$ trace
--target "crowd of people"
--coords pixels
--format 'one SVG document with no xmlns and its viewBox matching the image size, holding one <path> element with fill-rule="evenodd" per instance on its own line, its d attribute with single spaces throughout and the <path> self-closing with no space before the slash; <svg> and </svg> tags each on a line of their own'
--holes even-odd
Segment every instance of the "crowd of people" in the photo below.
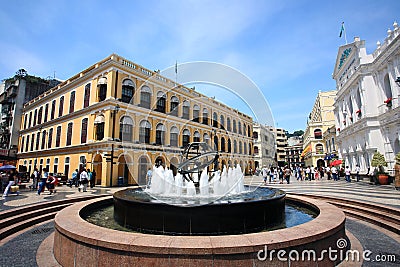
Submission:
<svg viewBox="0 0 400 267">
<path fill-rule="evenodd" d="M 37 195 L 39 195 L 47 189 L 50 195 L 56 193 L 56 187 L 59 181 L 57 177 L 51 173 L 49 171 L 46 167 L 40 170 L 35 167 L 30 177 L 32 180 L 32 184 L 28 187 L 32 190 L 37 190 Z M 81 170 L 76 169 L 72 174 L 72 178 L 68 180 L 67 185 L 71 187 L 74 185 L 78 188 L 78 192 L 79 191 L 87 192 L 87 187 L 93 188 L 95 186 L 96 174 L 95 170 L 91 171 L 89 169 L 81 168 Z M 21 182 L 17 170 L 13 169 L 9 170 L 1 174 L 1 189 L 3 192 L 3 198 L 8 196 L 12 192 L 13 186 L 18 186 Z"/>
<path fill-rule="evenodd" d="M 328 167 L 319 166 L 321 167 L 307 166 L 296 166 L 293 168 L 287 166 L 281 167 L 273 167 L 267 168 L 265 165 L 262 169 L 256 168 L 256 174 L 263 177 L 264 183 L 269 183 L 276 182 L 283 183 L 284 179 L 289 185 L 290 181 L 290 177 L 293 176 L 300 181 L 305 181 L 320 180 L 325 177 L 329 180 L 338 181 L 340 176 L 345 175 L 345 182 L 351 182 L 351 177 L 352 172 L 348 166 L 344 167 L 346 168 L 333 166 L 332 167 L 326 166 Z M 355 177 L 358 182 L 360 179 L 360 167 L 357 165 L 354 171 Z"/>
</svg>

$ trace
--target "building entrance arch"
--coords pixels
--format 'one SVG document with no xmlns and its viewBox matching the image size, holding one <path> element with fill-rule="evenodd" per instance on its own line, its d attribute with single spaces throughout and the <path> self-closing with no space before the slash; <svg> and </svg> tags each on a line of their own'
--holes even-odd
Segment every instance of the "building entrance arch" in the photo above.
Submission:
<svg viewBox="0 0 400 267">
<path fill-rule="evenodd" d="M 95 170 L 96 175 L 95 182 L 96 185 L 101 185 L 102 179 L 102 157 L 100 154 L 96 154 L 92 162 L 92 168 L 94 172 Z"/>
</svg>

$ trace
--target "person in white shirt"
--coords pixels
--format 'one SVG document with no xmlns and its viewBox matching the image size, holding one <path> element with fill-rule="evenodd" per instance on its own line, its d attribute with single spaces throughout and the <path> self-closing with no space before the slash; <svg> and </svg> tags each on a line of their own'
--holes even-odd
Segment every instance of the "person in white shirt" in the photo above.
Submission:
<svg viewBox="0 0 400 267">
<path fill-rule="evenodd" d="M 360 174 L 359 176 L 360 170 L 360 169 L 359 165 L 356 165 L 355 170 L 356 174 L 356 178 L 357 182 L 360 180 Z"/>
<path fill-rule="evenodd" d="M 345 171 L 345 178 L 346 182 L 351 182 L 350 178 L 351 172 L 349 166 L 346 166 Z"/>
<path fill-rule="evenodd" d="M 331 169 L 333 180 L 336 181 L 338 180 L 338 176 L 337 169 L 334 165 Z"/>
<path fill-rule="evenodd" d="M 326 179 L 330 180 L 331 178 L 331 170 L 329 166 L 325 168 L 325 172 L 327 173 L 327 177 L 329 177 Z"/>
<path fill-rule="evenodd" d="M 80 193 L 81 188 L 83 192 L 87 192 L 87 185 L 89 181 L 88 179 L 88 175 L 85 169 L 83 169 L 80 175 L 80 181 L 81 185 L 78 189 Z"/>
</svg>

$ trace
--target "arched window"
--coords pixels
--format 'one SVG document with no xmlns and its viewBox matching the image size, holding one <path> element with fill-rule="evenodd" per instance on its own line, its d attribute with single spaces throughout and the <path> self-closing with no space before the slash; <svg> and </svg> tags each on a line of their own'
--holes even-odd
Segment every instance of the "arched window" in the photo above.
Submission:
<svg viewBox="0 0 400 267">
<path fill-rule="evenodd" d="M 245 154 L 247 154 L 247 146 L 245 142 L 243 143 L 244 153 Z"/>
<path fill-rule="evenodd" d="M 214 148 L 213 146 L 214 150 L 219 151 L 219 143 L 218 145 L 219 141 L 218 136 L 214 136 Z"/>
<path fill-rule="evenodd" d="M 61 135 L 61 126 L 57 126 L 56 137 L 56 145 L 55 145 L 56 147 L 60 147 Z"/>
<path fill-rule="evenodd" d="M 197 130 L 196 132 L 195 130 L 193 138 L 193 142 L 200 142 L 200 134 Z"/>
<path fill-rule="evenodd" d="M 182 118 L 189 120 L 190 105 L 189 101 L 185 100 L 183 103 L 183 107 Z"/>
<path fill-rule="evenodd" d="M 69 113 L 73 113 L 74 112 L 75 98 L 75 91 L 72 91 L 70 96 L 70 100 Z"/>
<path fill-rule="evenodd" d="M 120 121 L 120 126 L 119 139 L 122 141 L 126 141 L 131 142 L 133 139 L 133 121 L 130 117 L 126 116 L 123 116 Z"/>
<path fill-rule="evenodd" d="M 161 92 L 158 92 L 157 94 L 157 98 L 156 111 L 164 113 L 166 113 L 166 97 L 165 93 Z"/>
<path fill-rule="evenodd" d="M 28 114 L 25 114 L 24 119 L 24 129 L 27 129 L 28 123 L 27 125 L 28 119 Z"/>
<path fill-rule="evenodd" d="M 105 117 L 102 115 L 97 115 L 94 122 L 95 126 L 95 134 L 96 132 L 95 140 L 99 141 L 104 139 L 104 135 Z"/>
<path fill-rule="evenodd" d="M 49 106 L 48 102 L 45 106 L 44 113 L 44 122 L 47 122 L 48 118 L 48 112 Z"/>
<path fill-rule="evenodd" d="M 125 79 L 122 83 L 122 94 L 121 101 L 125 103 L 131 103 L 134 93 L 135 87 L 133 81 L 129 79 Z"/>
<path fill-rule="evenodd" d="M 238 150 L 237 149 L 237 142 L 238 141 L 234 140 L 234 153 L 236 154 Z"/>
<path fill-rule="evenodd" d="M 151 125 L 147 120 L 143 120 L 142 122 L 141 120 L 139 131 L 139 140 L 142 144 L 143 143 L 149 144 L 150 142 L 150 137 Z"/>
<path fill-rule="evenodd" d="M 171 99 L 170 110 L 170 114 L 174 116 L 178 116 L 179 99 L 175 96 L 172 96 Z"/>
<path fill-rule="evenodd" d="M 63 95 L 60 99 L 59 104 L 59 108 L 58 117 L 64 116 L 63 115 L 64 100 L 64 96 Z"/>
<path fill-rule="evenodd" d="M 250 142 L 248 145 L 249 149 L 248 153 L 250 154 L 248 155 L 252 155 L 251 146 Z"/>
<path fill-rule="evenodd" d="M 72 137 L 73 123 L 71 122 L 72 123 L 68 123 L 67 134 L 66 142 L 66 146 L 67 146 L 71 145 Z"/>
<path fill-rule="evenodd" d="M 33 151 L 34 147 L 34 142 L 35 134 L 32 134 L 31 137 L 30 151 Z"/>
<path fill-rule="evenodd" d="M 247 130 L 248 136 L 249 137 L 251 137 L 251 129 L 249 124 L 248 128 L 248 132 Z"/>
<path fill-rule="evenodd" d="M 247 136 L 247 129 L 246 124 L 243 124 L 243 135 L 246 136 Z"/>
<path fill-rule="evenodd" d="M 100 102 L 105 100 L 106 99 L 107 91 L 107 78 L 105 77 L 103 77 L 99 79 L 98 84 L 98 101 Z"/>
<path fill-rule="evenodd" d="M 221 151 L 224 152 L 225 152 L 225 138 L 223 137 L 221 137 Z"/>
<path fill-rule="evenodd" d="M 198 105 L 194 105 L 193 110 L 193 121 L 195 122 L 199 122 L 200 112 L 200 107 Z"/>
<path fill-rule="evenodd" d="M 145 108 L 150 109 L 151 103 L 151 97 L 152 93 L 151 89 L 147 86 L 143 86 L 141 89 L 140 98 L 140 106 Z"/>
<path fill-rule="evenodd" d="M 392 98 L 392 92 L 389 76 L 387 73 L 384 77 L 384 92 L 386 99 L 383 100 L 386 100 L 390 98 Z"/>
<path fill-rule="evenodd" d="M 229 117 L 227 119 L 227 131 L 232 131 L 231 126 L 231 121 Z"/>
<path fill-rule="evenodd" d="M 221 129 L 225 129 L 225 123 L 224 116 L 222 115 L 220 115 L 220 127 Z"/>
<path fill-rule="evenodd" d="M 29 128 L 33 125 L 31 124 L 32 122 L 32 112 L 30 112 L 29 115 L 29 122 L 28 126 Z"/>
<path fill-rule="evenodd" d="M 88 122 L 88 118 L 84 118 L 82 121 L 81 128 L 81 144 L 86 143 L 87 141 L 87 136 Z"/>
<path fill-rule="evenodd" d="M 240 135 L 242 135 L 242 130 L 241 123 L 239 120 L 238 125 L 238 130 Z"/>
<path fill-rule="evenodd" d="M 48 138 L 48 148 L 50 149 L 52 146 L 53 130 L 53 129 L 52 127 L 49 131 Z"/>
<path fill-rule="evenodd" d="M 42 122 L 43 107 L 41 107 L 39 108 L 38 117 L 37 124 L 41 124 Z"/>
<path fill-rule="evenodd" d="M 58 167 L 59 159 L 58 158 L 54 158 L 53 171 L 53 173 L 58 173 Z"/>
<path fill-rule="evenodd" d="M 90 100 L 90 94 L 91 84 L 89 83 L 87 84 L 86 84 L 84 92 L 84 101 L 83 101 L 84 103 L 83 108 L 85 108 L 89 106 Z"/>
<path fill-rule="evenodd" d="M 156 144 L 159 145 L 163 145 L 165 141 L 165 126 L 161 123 L 157 125 L 156 130 Z"/>
<path fill-rule="evenodd" d="M 242 143 L 243 142 L 239 141 L 239 154 L 243 154 L 243 150 Z"/>
<path fill-rule="evenodd" d="M 357 109 L 360 110 L 362 105 L 361 100 L 361 96 L 360 91 L 358 88 L 356 94 L 355 98 L 357 106 Z"/>
<path fill-rule="evenodd" d="M 322 133 L 321 129 L 315 129 L 314 132 L 314 138 L 317 139 L 322 139 Z"/>
<path fill-rule="evenodd" d="M 208 125 L 208 111 L 205 107 L 203 110 L 202 119 L 202 123 L 206 125 Z"/>
<path fill-rule="evenodd" d="M 206 144 L 210 145 L 210 137 L 206 132 L 203 136 L 203 142 L 208 143 Z"/>
<path fill-rule="evenodd" d="M 324 153 L 323 146 L 322 144 L 318 144 L 315 146 L 315 150 L 317 154 L 323 154 Z"/>
<path fill-rule="evenodd" d="M 218 116 L 216 112 L 214 112 L 213 115 L 213 127 L 218 127 Z"/>
<path fill-rule="evenodd" d="M 232 151 L 232 146 L 231 141 L 228 137 L 228 147 L 227 145 L 228 151 L 226 152 L 231 153 Z"/>
<path fill-rule="evenodd" d="M 70 161 L 70 157 L 65 157 L 64 170 L 64 176 L 65 174 L 68 178 L 69 177 Z"/>
<path fill-rule="evenodd" d="M 254 149 L 254 154 L 258 154 L 259 152 L 258 146 L 255 146 Z"/>
<path fill-rule="evenodd" d="M 187 146 L 190 142 L 190 131 L 187 129 L 186 128 L 183 132 L 182 137 L 182 145 L 183 147 Z"/>
<path fill-rule="evenodd" d="M 170 135 L 170 145 L 176 147 L 178 146 L 178 137 L 179 131 L 177 127 L 173 126 L 172 128 L 171 126 Z"/>
<path fill-rule="evenodd" d="M 234 118 L 233 123 L 233 132 L 236 133 L 237 133 L 237 130 L 236 121 Z"/>
</svg>

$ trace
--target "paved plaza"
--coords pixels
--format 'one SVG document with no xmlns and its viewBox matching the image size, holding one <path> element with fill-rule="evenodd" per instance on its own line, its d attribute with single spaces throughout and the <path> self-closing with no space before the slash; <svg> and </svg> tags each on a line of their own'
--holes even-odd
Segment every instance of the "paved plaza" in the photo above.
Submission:
<svg viewBox="0 0 400 267">
<path fill-rule="evenodd" d="M 268 186 L 284 189 L 288 193 L 301 193 L 313 195 L 326 196 L 362 201 L 381 204 L 397 208 L 400 208 L 400 191 L 395 190 L 394 185 L 381 186 L 371 185 L 365 181 L 347 183 L 343 180 L 337 182 L 324 179 L 316 181 L 298 181 L 292 177 L 290 184 L 275 182 L 266 185 Z M 0 241 L 0 266 L 37 266 L 36 259 L 36 252 L 41 242 L 53 232 L 54 223 L 51 221 L 30 228 L 18 234 L 4 240 Z M 396 255 L 396 263 L 385 263 L 385 266 L 397 266 L 400 262 L 400 236 L 377 227 L 371 224 L 350 217 L 346 221 L 346 229 L 351 232 L 362 245 L 363 249 L 370 249 L 374 254 L 392 254 Z M 1 200 L 0 211 L 6 210 L 29 204 L 75 197 L 93 194 L 110 194 L 116 191 L 123 189 L 123 187 L 109 188 L 98 188 L 88 189 L 88 192 L 78 192 L 78 188 L 65 186 L 57 187 L 57 193 L 50 195 L 47 191 L 39 196 L 34 191 L 22 190 L 20 196 L 11 196 Z M 245 180 L 245 184 L 258 185 L 264 185 L 261 176 L 248 176 Z M 364 262 L 361 266 L 382 266 L 372 262 Z"/>
</svg>

